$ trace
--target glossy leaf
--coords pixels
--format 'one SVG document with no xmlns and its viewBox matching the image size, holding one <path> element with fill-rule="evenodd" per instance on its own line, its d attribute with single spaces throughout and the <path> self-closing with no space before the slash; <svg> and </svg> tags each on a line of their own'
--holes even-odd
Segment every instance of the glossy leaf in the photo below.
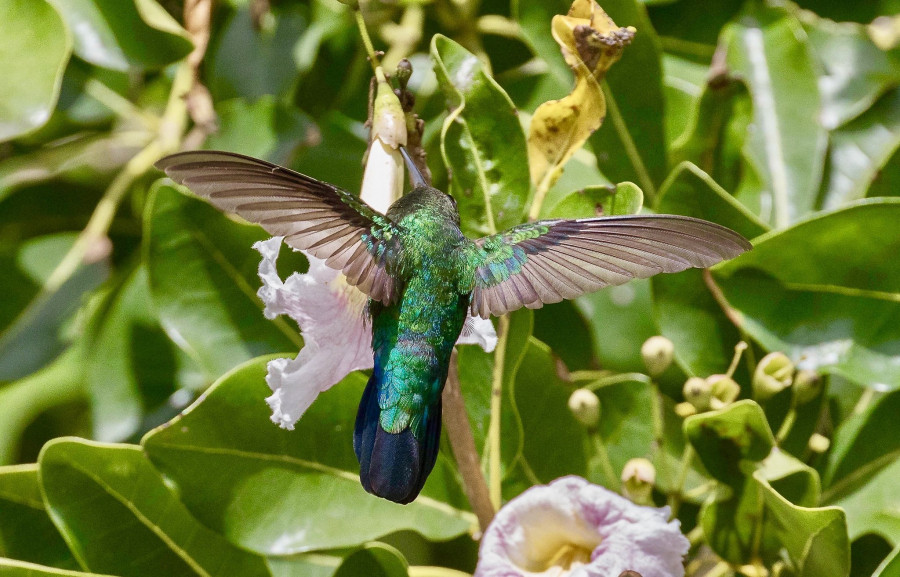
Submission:
<svg viewBox="0 0 900 577">
<path fill-rule="evenodd" d="M 485 71 L 476 56 L 448 38 L 438 35 L 432 39 L 431 52 L 434 69 L 451 111 L 444 122 L 441 134 L 441 151 L 445 163 L 452 174 L 449 191 L 457 201 L 464 231 L 471 236 L 482 236 L 504 230 L 521 222 L 529 197 L 529 174 L 525 139 L 512 102 L 503 90 Z"/>
<path fill-rule="evenodd" d="M 3 328 L 0 334 L 0 380 L 13 380 L 21 378 L 38 369 L 61 353 L 66 347 L 65 323 L 69 321 L 82 302 L 85 295 L 96 288 L 105 280 L 109 270 L 108 255 L 94 261 L 79 265 L 67 280 L 57 287 L 39 289 L 11 323 Z M 42 287 L 76 239 L 71 233 L 41 237 L 22 244 L 16 252 L 17 264 L 30 279 Z"/>
<path fill-rule="evenodd" d="M 847 577 L 850 569 L 850 548 L 847 533 L 846 514 L 838 507 L 807 508 L 794 505 L 773 489 L 759 471 L 753 475 L 755 480 L 761 487 L 766 509 L 767 518 L 774 528 L 775 534 L 786 550 L 790 558 L 797 568 L 797 577 Z"/>
<path fill-rule="evenodd" d="M 658 275 L 650 281 L 653 289 L 653 313 L 661 333 L 675 344 L 675 360 L 688 374 L 701 377 L 724 373 L 733 358 L 735 344 L 742 338 L 731 321 L 726 317 L 706 286 L 701 271 L 692 270 L 674 275 Z M 753 238 L 768 230 L 767 226 L 723 189 L 708 175 L 692 163 L 686 162 L 675 168 L 661 188 L 658 206 L 660 212 L 690 216 L 707 220 L 726 226 L 748 238 Z"/>
<path fill-rule="evenodd" d="M 356 577 L 362 575 L 374 577 L 407 577 L 409 573 L 407 563 L 400 552 L 394 548 L 381 543 L 373 542 L 363 547 L 346 558 L 336 572 L 334 577 Z"/>
<path fill-rule="evenodd" d="M 187 34 L 156 0 L 49 0 L 60 13 L 74 36 L 74 50 L 79 57 L 88 62 L 106 68 L 125 71 L 131 68 L 161 68 L 186 56 L 193 49 Z"/>
<path fill-rule="evenodd" d="M 798 20 L 785 8 L 750 2 L 724 33 L 723 43 L 727 49 L 727 65 L 730 72 L 741 76 L 748 86 L 753 102 L 753 119 L 748 129 L 748 139 L 744 146 L 746 162 L 754 167 L 761 179 L 758 183 L 745 179 L 737 197 L 764 221 L 780 229 L 800 219 L 814 208 L 822 173 L 827 134 L 818 119 L 821 108 L 814 63 L 807 38 Z"/>
<path fill-rule="evenodd" d="M 813 51 L 823 71 L 818 82 L 822 97 L 821 123 L 829 130 L 835 129 L 858 116 L 871 107 L 878 98 L 900 82 L 900 54 L 896 50 L 884 51 L 875 44 L 864 26 L 849 22 L 838 23 L 824 18 L 818 18 L 809 13 L 803 13 L 801 17 Z"/>
<path fill-rule="evenodd" d="M 834 209 L 842 205 L 872 195 L 870 189 L 872 182 L 881 176 L 881 172 L 900 146 L 900 88 L 889 92 L 868 110 L 830 134 L 831 142 L 821 205 L 822 209 Z"/>
<path fill-rule="evenodd" d="M 47 513 L 41 495 L 36 465 L 21 465 L 8 467 L 0 467 L 0 556 L 22 561 L 66 569 L 76 569 L 78 565 Z M 0 563 L 0 575 L 4 574 L 4 569 Z"/>
<path fill-rule="evenodd" d="M 56 10 L 44 0 L 8 0 L 0 6 L 0 37 L 4 38 L 4 45 L 0 57 L 0 75 L 4 80 L 0 87 L 0 142 L 11 139 L 35 130 L 48 121 L 58 99 L 64 70 L 71 54 L 72 42 L 69 32 Z"/>
<path fill-rule="evenodd" d="M 197 575 L 201 576 L 234 575 L 267 576 L 264 560 L 235 547 L 199 524 L 179 501 L 175 493 L 150 463 L 139 446 L 103 444 L 75 439 L 57 439 L 46 445 L 39 459 L 41 485 L 48 510 L 80 563 L 94 571 L 124 576 L 167 575 Z"/>
<path fill-rule="evenodd" d="M 760 406 L 751 400 L 741 400 L 722 409 L 688 417 L 684 423 L 684 431 L 697 453 L 699 459 L 714 478 L 725 483 L 738 484 L 743 482 L 745 464 L 759 462 L 766 458 L 774 445 L 774 438 Z"/>
<path fill-rule="evenodd" d="M 204 202 L 187 196 L 160 182 L 155 188 L 145 210 L 147 237 L 144 255 L 151 293 L 166 332 L 207 371 L 210 381 L 243 361 L 261 354 L 300 348 L 300 340 L 296 332 L 283 319 L 267 320 L 262 313 L 262 303 L 255 294 L 260 284 L 257 275 L 259 254 L 250 247 L 255 242 L 269 237 L 260 227 L 238 224 Z"/>
<path fill-rule="evenodd" d="M 900 545 L 891 552 L 891 553 L 876 570 L 873 577 L 900 577 Z"/>
<path fill-rule="evenodd" d="M 635 214 L 639 212 L 643 203 L 643 193 L 637 185 L 629 182 L 623 182 L 614 186 L 596 186 L 577 190 L 566 196 L 549 211 L 548 218 L 586 218 L 600 216 L 605 216 Z"/>
<path fill-rule="evenodd" d="M 894 545 L 900 544 L 900 516 L 897 512 L 900 508 L 900 496 L 897 491 L 897 480 L 900 476 L 900 459 L 895 457 L 891 463 L 883 468 L 865 467 L 861 469 L 863 479 L 858 479 L 854 485 L 860 488 L 847 492 L 841 491 L 839 499 L 830 499 L 834 491 L 826 492 L 825 496 L 829 498 L 828 503 L 839 507 L 846 512 L 849 533 L 852 540 L 871 533 L 881 536 Z M 860 487 L 859 482 L 866 483 Z M 841 489 L 842 485 L 835 488 Z"/>
<path fill-rule="evenodd" d="M 863 201 L 839 211 L 815 217 L 784 231 L 770 233 L 758 239 L 753 251 L 717 267 L 715 274 L 728 302 L 739 312 L 742 328 L 767 349 L 783 351 L 803 368 L 840 373 L 855 382 L 892 389 L 900 386 L 900 351 L 897 347 L 898 305 L 898 269 L 892 265 L 892 257 L 900 248 L 900 241 L 894 232 L 900 212 L 900 203 L 895 198 L 877 201 Z"/>
<path fill-rule="evenodd" d="M 391 532 L 410 529 L 433 539 L 448 539 L 469 530 L 472 517 L 456 507 L 466 499 L 445 460 L 441 457 L 420 498 L 404 508 L 366 493 L 359 483 L 357 461 L 352 449 L 352 430 L 366 377 L 356 372 L 319 397 L 291 432 L 273 425 L 264 398 L 270 393 L 264 381 L 266 357 L 245 364 L 224 376 L 203 397 L 176 420 L 151 432 L 143 441 L 144 448 L 161 471 L 176 485 L 183 501 L 202 522 L 244 548 L 267 554 L 284 555 L 325 548 L 355 546 Z"/>
</svg>

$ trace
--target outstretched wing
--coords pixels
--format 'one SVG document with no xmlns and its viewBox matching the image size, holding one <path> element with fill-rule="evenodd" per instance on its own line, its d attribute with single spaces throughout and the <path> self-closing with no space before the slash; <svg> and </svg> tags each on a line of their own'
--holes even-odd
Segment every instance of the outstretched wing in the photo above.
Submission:
<svg viewBox="0 0 900 577">
<path fill-rule="evenodd" d="M 748 241 L 730 229 L 700 219 L 669 215 L 631 215 L 573 220 L 547 220 L 524 224 L 499 234 L 479 239 L 471 308 L 472 314 L 486 318 L 490 315 L 500 315 L 522 307 L 539 308 L 544 304 L 573 298 L 609 285 L 622 284 L 634 278 L 646 278 L 661 272 L 678 272 L 691 267 L 707 267 L 736 256 L 752 248 Z"/>
<path fill-rule="evenodd" d="M 181 152 L 164 158 L 155 164 L 175 181 L 186 186 L 221 210 L 238 214 L 246 220 L 259 224 L 272 235 L 284 236 L 287 244 L 325 260 L 326 265 L 344 272 L 349 283 L 356 286 L 373 299 L 389 304 L 395 301 L 399 290 L 390 272 L 399 249 L 398 228 L 392 221 L 374 210 L 355 196 L 331 185 L 264 161 L 232 153 L 212 151 Z"/>
</svg>

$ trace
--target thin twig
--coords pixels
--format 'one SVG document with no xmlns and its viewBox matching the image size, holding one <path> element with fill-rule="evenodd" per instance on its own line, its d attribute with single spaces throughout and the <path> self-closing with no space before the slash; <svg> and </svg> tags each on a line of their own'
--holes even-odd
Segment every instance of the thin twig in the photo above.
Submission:
<svg viewBox="0 0 900 577">
<path fill-rule="evenodd" d="M 470 504 L 478 520 L 482 533 L 486 530 L 496 512 L 491 502 L 488 486 L 484 475 L 480 467 L 480 461 L 461 391 L 457 367 L 457 354 L 454 350 L 451 358 L 448 377 L 443 393 L 443 417 L 449 441 L 463 481 L 463 486 Z"/>
<path fill-rule="evenodd" d="M 186 0 L 184 8 L 184 20 L 186 28 L 194 44 L 194 50 L 187 56 L 187 63 L 192 75 L 192 86 L 184 98 L 188 112 L 195 126 L 185 139 L 186 148 L 195 148 L 200 146 L 208 135 L 217 131 L 217 119 L 211 95 L 206 86 L 202 83 L 200 70 L 209 43 L 212 11 L 212 0 Z"/>
<path fill-rule="evenodd" d="M 737 310 L 730 306 L 721 289 L 713 278 L 709 269 L 703 269 L 702 274 L 703 279 L 709 291 L 726 316 L 739 330 L 742 329 L 742 316 Z"/>
<path fill-rule="evenodd" d="M 490 499 L 496 511 L 502 506 L 501 441 L 501 423 L 503 384 L 505 358 L 510 322 L 509 315 L 499 316 L 498 331 L 498 340 L 495 352 L 495 363 L 493 372 L 490 405 L 490 419 L 488 435 L 489 470 L 490 486 Z"/>
</svg>

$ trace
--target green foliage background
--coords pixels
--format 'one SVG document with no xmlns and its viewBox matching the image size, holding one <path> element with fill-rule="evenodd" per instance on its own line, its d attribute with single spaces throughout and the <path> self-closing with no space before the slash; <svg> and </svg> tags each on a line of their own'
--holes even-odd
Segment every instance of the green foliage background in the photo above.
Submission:
<svg viewBox="0 0 900 577">
<path fill-rule="evenodd" d="M 350 9 L 334 0 L 219 1 L 207 26 L 185 22 L 185 4 L 175 0 L 0 0 L 0 458 L 0 575 L 311 575 L 447 575 L 473 572 L 477 556 L 472 516 L 450 450 L 444 450 L 420 500 L 404 508 L 370 497 L 359 487 L 349 433 L 366 375 L 355 373 L 320 398 L 291 433 L 269 423 L 264 363 L 276 354 L 293 356 L 302 344 L 295 325 L 262 317 L 253 243 L 266 237 L 259 228 L 236 222 L 162 180 L 151 164 L 166 152 L 197 146 L 255 155 L 355 191 L 361 180 L 370 69 Z M 617 490 L 623 464 L 642 456 L 656 465 L 655 504 L 677 504 L 682 528 L 694 538 L 687 573 L 802 576 L 900 576 L 900 199 L 900 22 L 898 1 L 611 0 L 601 3 L 619 25 L 637 27 L 637 38 L 606 76 L 607 121 L 572 159 L 542 205 L 541 215 L 568 218 L 636 209 L 633 182 L 641 186 L 646 210 L 695 216 L 725 224 L 754 241 L 754 251 L 711 270 L 665 275 L 512 316 L 503 374 L 502 448 L 503 498 L 570 473 Z M 568 9 L 566 2 L 538 0 L 364 2 L 366 19 L 388 68 L 407 56 L 435 184 L 457 196 L 467 233 L 486 232 L 486 193 L 498 228 L 522 222 L 531 200 L 523 126 L 540 103 L 567 95 L 573 79 L 549 33 L 551 17 Z M 675 412 L 685 379 L 725 373 L 740 340 L 750 344 L 734 374 L 741 400 L 685 419 Z M 801 404 L 791 388 L 763 401 L 751 385 L 756 362 L 773 350 L 821 376 L 822 392 Z M 460 378 L 477 446 L 486 447 L 493 357 L 471 346 L 460 349 Z M 640 344 L 659 333 L 675 344 L 675 364 L 657 379 L 646 376 Z M 569 394 L 581 386 L 597 393 L 603 414 L 596 430 L 581 426 L 566 406 Z M 187 92 L 195 74 L 209 92 L 215 116 L 204 116 Z M 184 62 L 206 27 L 211 37 L 199 66 Z M 283 274 L 306 267 L 302 257 L 283 253 Z M 813 433 L 831 440 L 825 451 L 808 446 Z"/>
</svg>

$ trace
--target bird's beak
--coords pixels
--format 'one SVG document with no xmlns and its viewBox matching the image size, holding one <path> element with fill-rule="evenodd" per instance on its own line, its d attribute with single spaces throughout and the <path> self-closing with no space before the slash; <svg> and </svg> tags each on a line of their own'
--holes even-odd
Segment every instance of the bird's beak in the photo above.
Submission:
<svg viewBox="0 0 900 577">
<path fill-rule="evenodd" d="M 427 183 L 418 168 L 409 155 L 408 152 L 404 146 L 400 146 L 399 148 L 408 169 L 410 183 L 413 189 L 427 186 Z"/>
</svg>

